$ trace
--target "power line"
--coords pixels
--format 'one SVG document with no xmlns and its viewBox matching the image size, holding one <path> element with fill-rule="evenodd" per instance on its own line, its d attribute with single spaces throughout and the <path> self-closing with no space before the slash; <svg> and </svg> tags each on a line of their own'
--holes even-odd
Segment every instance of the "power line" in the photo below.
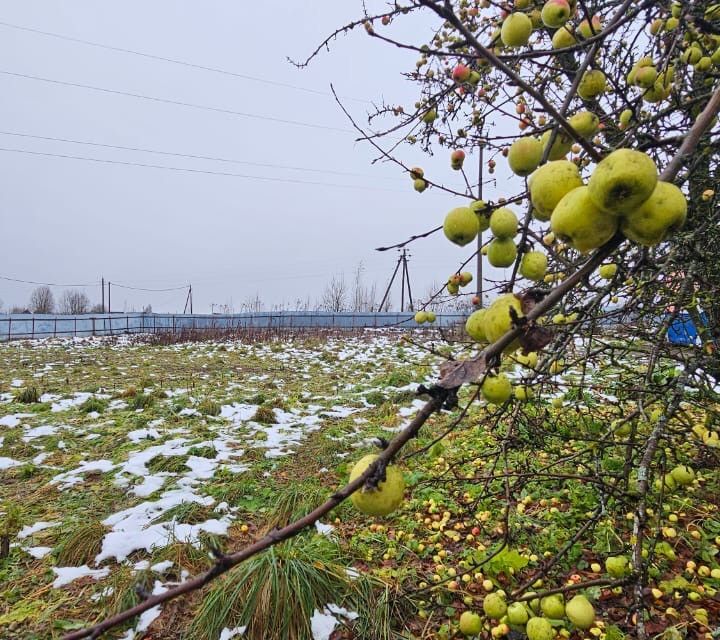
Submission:
<svg viewBox="0 0 720 640">
<path fill-rule="evenodd" d="M 18 132 L 0 131 L 0 135 L 4 135 L 32 139 L 66 143 L 118 150 L 137 152 L 168 156 L 211 161 L 277 169 L 309 172 L 336 175 L 360 177 L 378 179 L 374 176 L 364 174 L 326 169 L 310 168 L 269 163 L 262 163 L 219 157 L 185 153 L 172 152 L 136 147 L 131 147 L 91 141 L 85 141 L 58 137 L 37 135 Z M 381 177 L 381 179 L 389 180 L 394 178 Z"/>
<path fill-rule="evenodd" d="M 25 280 L 4 276 L 0 276 L 0 279 L 3 280 L 27 284 L 39 285 L 57 287 L 91 287 L 98 286 L 99 282 L 86 283 L 76 284 L 67 284 L 55 283 L 41 282 Z"/>
<path fill-rule="evenodd" d="M 115 95 L 120 95 L 164 104 L 168 104 L 247 118 L 323 130 L 347 133 L 353 133 L 352 130 L 324 125 L 255 114 L 193 103 L 140 94 L 90 85 L 59 80 L 4 70 L 0 70 L 0 73 L 9 76 L 76 88 L 80 88 Z"/>
<path fill-rule="evenodd" d="M 301 86 L 239 73 L 215 67 L 212 67 L 130 49 L 109 45 L 56 33 L 0 21 L 0 26 L 33 33 L 116 52 L 125 53 L 154 60 L 166 62 L 191 68 L 211 72 L 279 87 L 292 89 L 318 95 L 333 97 L 333 93 Z M 343 99 L 370 104 L 369 100 L 343 96 Z"/>
<path fill-rule="evenodd" d="M 148 292 L 166 292 L 184 290 L 188 289 L 189 285 L 184 285 L 176 287 L 155 289 L 151 288 L 146 288 L 134 287 L 126 285 L 119 284 L 115 282 L 111 282 L 111 287 L 117 287 L 129 290 L 141 291 Z"/>
<path fill-rule="evenodd" d="M 29 155 L 84 161 L 96 163 L 156 169 L 199 174 L 214 175 L 252 180 L 330 187 L 395 192 L 400 192 L 400 190 L 380 187 L 372 187 L 364 185 L 355 185 L 304 180 L 289 178 L 280 178 L 249 175 L 236 173 L 215 171 L 158 165 L 116 160 L 104 159 L 36 151 L 0 147 L 0 152 L 17 153 Z"/>
</svg>

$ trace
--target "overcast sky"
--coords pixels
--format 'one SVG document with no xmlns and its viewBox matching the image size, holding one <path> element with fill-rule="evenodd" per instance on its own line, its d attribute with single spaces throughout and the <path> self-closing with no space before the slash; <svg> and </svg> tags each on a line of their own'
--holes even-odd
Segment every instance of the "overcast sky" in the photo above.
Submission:
<svg viewBox="0 0 720 640">
<path fill-rule="evenodd" d="M 463 202 L 430 189 L 420 196 L 412 190 L 411 180 L 392 165 L 371 164 L 372 148 L 360 142 L 328 92 L 331 81 L 357 118 L 364 122 L 370 101 L 388 100 L 412 108 L 417 90 L 399 74 L 414 67 L 416 57 L 369 38 L 360 30 L 341 38 L 304 70 L 295 69 L 285 58 L 304 58 L 331 30 L 361 15 L 360 0 L 281 0 L 277 2 L 158 0 L 95 1 L 91 0 L 0 2 L 0 22 L 312 89 L 320 94 L 112 51 L 0 25 L 0 148 L 270 178 L 274 181 L 157 169 L 0 151 L 3 187 L 0 191 L 0 276 L 53 283 L 99 283 L 86 289 L 93 302 L 100 300 L 99 278 L 136 287 L 165 288 L 192 282 L 196 312 L 209 311 L 212 303 L 239 305 L 257 292 L 267 306 L 308 296 L 316 299 L 334 272 L 350 277 L 360 260 L 366 266 L 366 279 L 384 289 L 397 256 L 372 250 L 441 224 L 445 212 Z M 409 272 L 418 297 L 433 280 L 443 281 L 471 251 L 457 248 L 439 234 L 413 244 Z M 113 289 L 113 308 L 152 306 L 155 311 L 182 311 L 186 292 L 147 293 Z M 69 86 L 9 74 L 20 74 L 327 127 L 300 126 Z M 13 133 L 301 168 L 305 171 L 187 158 L 20 137 Z M 428 160 L 417 150 L 405 149 L 401 157 L 460 187 L 445 155 Z M 7 307 L 26 303 L 33 286 L 0 279 L 0 298 Z M 394 33 L 422 42 L 428 25 L 415 21 L 396 25 Z"/>
</svg>

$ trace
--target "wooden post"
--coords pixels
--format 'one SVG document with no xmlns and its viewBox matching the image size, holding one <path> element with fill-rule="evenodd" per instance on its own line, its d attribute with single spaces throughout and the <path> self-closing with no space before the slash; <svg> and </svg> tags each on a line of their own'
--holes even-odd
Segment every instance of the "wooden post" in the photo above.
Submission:
<svg viewBox="0 0 720 640">
<path fill-rule="evenodd" d="M 480 309 L 484 306 L 483 299 L 483 279 L 482 256 L 481 251 L 483 242 L 482 239 L 482 231 L 479 231 L 477 238 L 476 275 L 476 294 L 480 300 L 479 305 Z M 481 142 L 479 149 L 478 193 L 478 199 L 482 200 L 483 194 L 483 155 L 484 147 Z"/>
</svg>

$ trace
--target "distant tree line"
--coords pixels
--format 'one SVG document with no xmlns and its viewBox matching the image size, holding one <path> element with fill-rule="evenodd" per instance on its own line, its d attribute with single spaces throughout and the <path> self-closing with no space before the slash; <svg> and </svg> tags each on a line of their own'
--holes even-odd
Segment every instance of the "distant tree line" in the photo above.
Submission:
<svg viewBox="0 0 720 640">
<path fill-rule="evenodd" d="M 365 267 L 361 261 L 355 269 L 351 279 L 346 278 L 345 273 L 333 273 L 318 298 L 313 302 L 309 296 L 273 305 L 268 307 L 257 292 L 249 296 L 236 308 L 232 302 L 212 305 L 212 312 L 228 315 L 238 312 L 249 313 L 264 311 L 311 311 L 369 313 L 380 311 L 389 311 L 393 309 L 392 300 L 390 296 L 383 302 L 376 283 L 367 284 L 364 278 Z M 57 301 L 50 287 L 43 285 L 33 290 L 26 306 L 11 306 L 8 311 L 14 314 L 54 314 L 77 315 L 89 313 L 104 313 L 102 304 L 91 305 L 90 299 L 83 291 L 76 289 L 64 289 Z M 430 300 L 426 307 L 436 312 L 471 312 L 472 306 L 466 297 L 451 299 L 436 296 L 445 287 L 434 281 L 425 292 L 424 300 Z M 142 308 L 142 313 L 152 313 L 152 306 L 148 305 Z M 409 297 L 406 296 L 404 311 L 410 311 Z M 0 313 L 4 310 L 0 299 Z"/>
<path fill-rule="evenodd" d="M 89 313 L 97 313 L 102 312 L 102 305 L 97 304 L 92 307 L 88 296 L 83 292 L 76 289 L 67 289 L 63 291 L 57 303 L 53 293 L 49 286 L 42 285 L 32 290 L 27 306 L 14 306 L 9 309 L 9 313 L 60 314 L 75 315 Z M 0 301 L 0 311 L 3 305 Z"/>
</svg>

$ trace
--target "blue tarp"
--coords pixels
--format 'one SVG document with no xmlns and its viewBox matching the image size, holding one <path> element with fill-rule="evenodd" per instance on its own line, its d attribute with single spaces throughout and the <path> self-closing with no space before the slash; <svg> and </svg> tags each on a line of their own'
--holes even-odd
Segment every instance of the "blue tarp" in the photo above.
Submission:
<svg viewBox="0 0 720 640">
<path fill-rule="evenodd" d="M 688 312 L 680 312 L 670 326 L 668 330 L 667 336 L 670 343 L 678 345 L 695 345 L 698 341 L 698 332 L 696 327 Z M 701 311 L 700 317 L 703 324 L 707 327 L 707 318 L 705 313 Z"/>
</svg>

